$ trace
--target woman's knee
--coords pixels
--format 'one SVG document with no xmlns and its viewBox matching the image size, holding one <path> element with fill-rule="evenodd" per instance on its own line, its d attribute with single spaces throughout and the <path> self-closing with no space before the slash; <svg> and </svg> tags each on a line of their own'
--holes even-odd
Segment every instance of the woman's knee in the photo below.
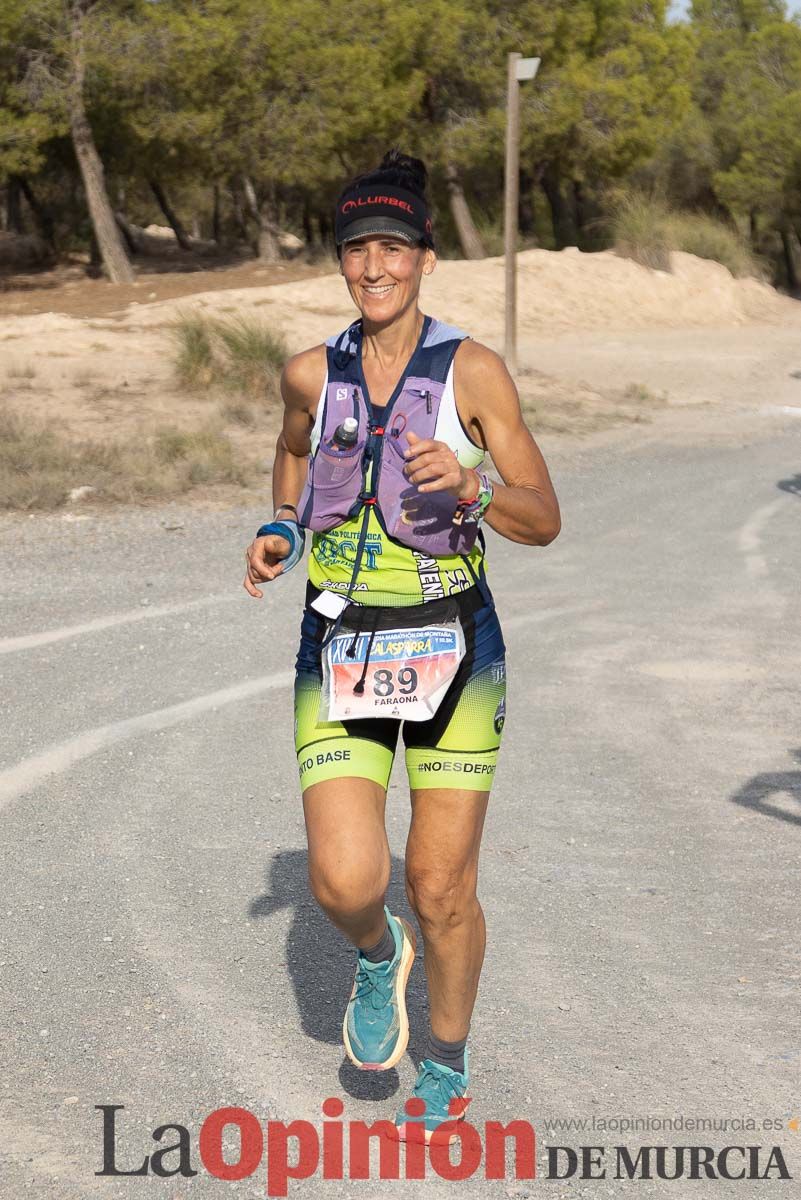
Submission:
<svg viewBox="0 0 801 1200">
<path fill-rule="evenodd" d="M 472 917 L 478 906 L 476 891 L 476 871 L 469 868 L 462 872 L 455 872 L 445 868 L 416 866 L 409 863 L 406 873 L 406 889 L 410 904 L 421 926 L 432 928 L 451 928 Z"/>
<path fill-rule="evenodd" d="M 312 893 L 319 904 L 328 914 L 333 913 L 345 918 L 355 916 L 383 901 L 389 882 L 389 864 L 383 865 L 320 861 L 309 861 L 309 882 Z"/>
</svg>

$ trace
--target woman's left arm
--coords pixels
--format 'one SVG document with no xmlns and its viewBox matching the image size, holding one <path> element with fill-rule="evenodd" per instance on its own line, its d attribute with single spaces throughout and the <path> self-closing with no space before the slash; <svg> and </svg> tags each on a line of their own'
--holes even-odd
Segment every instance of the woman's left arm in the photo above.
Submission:
<svg viewBox="0 0 801 1200">
<path fill-rule="evenodd" d="M 485 521 L 494 530 L 513 541 L 533 545 L 547 545 L 556 538 L 561 528 L 559 505 L 544 458 L 523 419 L 517 389 L 502 359 L 487 347 L 471 341 L 464 341 L 457 352 L 454 367 L 454 382 L 460 408 L 478 434 L 478 438 L 490 454 L 504 484 L 495 484 L 493 499 L 486 512 Z"/>
</svg>

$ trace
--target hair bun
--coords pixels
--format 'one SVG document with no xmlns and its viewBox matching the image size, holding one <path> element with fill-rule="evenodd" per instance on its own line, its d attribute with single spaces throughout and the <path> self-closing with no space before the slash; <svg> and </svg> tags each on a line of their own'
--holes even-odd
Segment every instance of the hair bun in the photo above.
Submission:
<svg viewBox="0 0 801 1200">
<path fill-rule="evenodd" d="M 391 182 L 396 182 L 398 186 L 402 186 L 424 198 L 426 193 L 428 174 L 426 166 L 421 159 L 402 153 L 398 147 L 393 147 L 384 156 L 378 169 L 382 173 L 390 173 L 395 177 Z"/>
</svg>

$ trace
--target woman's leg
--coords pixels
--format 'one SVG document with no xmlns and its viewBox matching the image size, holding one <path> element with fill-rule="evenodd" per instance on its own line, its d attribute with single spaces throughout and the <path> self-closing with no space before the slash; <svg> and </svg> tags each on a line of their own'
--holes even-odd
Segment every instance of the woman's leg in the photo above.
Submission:
<svg viewBox="0 0 801 1200">
<path fill-rule="evenodd" d="M 384 911 L 384 897 L 389 882 L 391 862 L 384 824 L 386 788 L 376 782 L 356 776 L 319 782 L 304 790 L 304 804 L 309 850 L 309 875 L 312 892 L 331 920 L 360 951 L 357 957 L 355 978 L 343 1021 L 343 1040 L 348 1057 L 356 1066 L 373 1070 L 387 1070 L 396 1065 L 407 1049 L 409 1030 L 404 994 L 414 958 L 415 940 L 411 929 L 402 921 Z"/>
<path fill-rule="evenodd" d="M 428 983 L 431 1031 L 436 1038 L 452 1043 L 467 1037 L 485 950 L 485 926 L 483 912 L 476 893 L 480 844 L 489 793 L 456 789 L 412 790 L 412 818 L 406 851 L 406 882 L 408 898 L 419 922 L 425 948 L 425 966 Z"/>
<path fill-rule="evenodd" d="M 464 1073 L 464 1042 L 468 1033 L 485 950 L 485 922 L 477 894 L 479 851 L 490 790 L 495 772 L 506 712 L 506 676 L 503 641 L 495 610 L 488 606 L 464 623 L 466 653 L 452 686 L 432 720 L 416 726 L 407 721 L 403 729 L 412 802 L 412 818 L 406 853 L 407 892 L 423 934 L 430 1003 L 431 1037 L 426 1058 Z"/>
<path fill-rule="evenodd" d="M 407 925 L 384 910 L 384 897 L 389 883 L 391 862 L 384 821 L 386 794 L 400 723 L 393 719 L 326 721 L 321 703 L 322 678 L 319 663 L 320 624 L 309 610 L 304 617 L 295 688 L 295 738 L 307 829 L 309 882 L 313 894 L 334 925 L 357 947 L 355 980 L 343 1019 L 343 1039 L 347 1055 L 358 1068 L 388 1070 L 405 1054 L 409 1034 L 404 992 L 414 958 L 414 935 Z"/>
<path fill-rule="evenodd" d="M 308 865 L 310 886 L 313 894 L 334 925 L 357 947 L 370 947 L 379 940 L 385 928 L 384 899 L 390 876 L 390 854 L 384 823 L 386 788 L 366 778 L 345 777 L 318 782 L 304 789 L 303 799 L 308 845 Z"/>
<path fill-rule="evenodd" d="M 312 893 L 336 927 L 357 947 L 373 947 L 387 926 L 382 907 L 390 873 L 390 856 L 384 825 L 386 790 L 397 742 L 398 722 L 390 720 L 338 722 L 321 718 L 322 673 L 319 644 L 327 627 L 324 619 L 309 608 L 303 618 L 295 684 L 295 739 L 307 831 L 309 880 Z"/>
</svg>

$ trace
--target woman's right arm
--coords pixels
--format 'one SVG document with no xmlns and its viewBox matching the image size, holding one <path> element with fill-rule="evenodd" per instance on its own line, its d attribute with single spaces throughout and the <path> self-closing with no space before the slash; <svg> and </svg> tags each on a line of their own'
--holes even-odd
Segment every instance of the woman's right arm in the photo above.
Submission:
<svg viewBox="0 0 801 1200">
<path fill-rule="evenodd" d="M 311 442 L 311 433 L 326 369 L 326 352 L 324 344 L 296 355 L 287 362 L 281 377 L 281 392 L 284 403 L 283 425 L 277 440 L 273 469 L 273 501 L 276 514 L 281 505 L 288 504 L 297 508 L 306 478 Z M 282 561 L 290 551 L 289 541 L 278 535 L 256 537 L 246 551 L 247 568 L 243 586 L 255 598 L 262 598 L 263 594 L 257 585 L 276 578 L 283 570 Z M 278 516 L 289 520 L 291 515 L 289 510 L 285 510 Z"/>
</svg>

